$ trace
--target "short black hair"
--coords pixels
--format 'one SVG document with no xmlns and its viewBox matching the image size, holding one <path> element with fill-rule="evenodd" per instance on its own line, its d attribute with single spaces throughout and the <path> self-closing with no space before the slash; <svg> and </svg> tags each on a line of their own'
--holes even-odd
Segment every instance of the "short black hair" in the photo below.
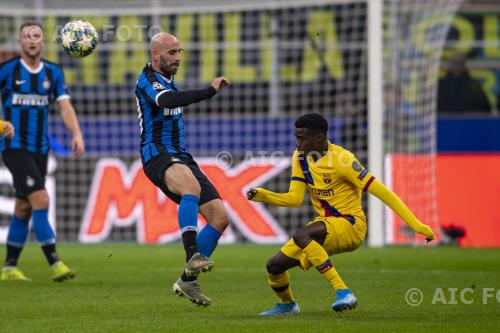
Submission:
<svg viewBox="0 0 500 333">
<path fill-rule="evenodd" d="M 26 27 L 31 26 L 35 26 L 39 27 L 42 31 L 43 33 L 44 31 L 43 25 L 39 22 L 35 21 L 27 21 L 23 23 L 22 23 L 19 29 L 19 33 L 20 32 Z"/>
<path fill-rule="evenodd" d="M 316 113 L 310 113 L 303 115 L 298 118 L 295 123 L 295 127 L 298 128 L 305 128 L 319 131 L 326 134 L 328 129 L 328 123 L 326 119 L 321 115 Z"/>
</svg>

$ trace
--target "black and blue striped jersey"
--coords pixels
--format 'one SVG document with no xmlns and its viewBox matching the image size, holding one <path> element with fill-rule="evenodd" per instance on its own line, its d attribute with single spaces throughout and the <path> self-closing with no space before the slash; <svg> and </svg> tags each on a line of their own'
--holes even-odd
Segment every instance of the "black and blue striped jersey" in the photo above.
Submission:
<svg viewBox="0 0 500 333">
<path fill-rule="evenodd" d="M 196 102 L 210 98 L 218 92 L 211 86 L 203 89 L 180 91 L 177 88 L 172 78 L 168 78 L 153 69 L 149 62 L 142 71 L 136 83 L 135 92 L 138 109 L 138 117 L 140 122 L 141 140 L 141 155 L 143 163 L 147 162 L 153 157 L 165 152 L 182 156 L 191 157 L 186 150 L 184 139 L 183 107 Z"/>
<path fill-rule="evenodd" d="M 135 89 L 135 94 L 137 99 L 138 115 L 140 123 L 141 137 L 141 156 L 144 163 L 148 161 L 153 157 L 164 151 L 177 154 L 188 154 L 185 148 L 184 139 L 183 108 L 179 107 L 172 109 L 160 107 L 158 103 L 158 98 L 163 94 L 169 91 L 177 91 L 177 88 L 172 79 L 168 79 L 164 76 L 151 68 L 149 63 L 143 70 L 138 79 Z"/>
<path fill-rule="evenodd" d="M 54 99 L 58 101 L 69 97 L 64 81 L 64 75 L 60 66 L 42 59 L 40 66 L 35 70 L 30 69 L 26 63 L 19 56 L 0 64 L 0 89 L 2 101 L 3 118 L 12 123 L 15 129 L 15 136 L 10 139 L 1 137 L 0 142 L 0 151 L 7 149 L 18 149 L 45 154 L 49 151 L 50 145 L 47 132 L 48 124 L 49 103 Z"/>
</svg>

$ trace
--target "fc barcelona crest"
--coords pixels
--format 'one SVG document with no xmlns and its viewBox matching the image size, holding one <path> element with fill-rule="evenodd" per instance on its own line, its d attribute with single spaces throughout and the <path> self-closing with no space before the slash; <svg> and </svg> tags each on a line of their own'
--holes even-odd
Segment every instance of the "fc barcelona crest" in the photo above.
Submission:
<svg viewBox="0 0 500 333">
<path fill-rule="evenodd" d="M 328 174 L 323 174 L 323 179 L 324 183 L 329 184 L 332 182 L 332 179 L 330 175 Z"/>
</svg>

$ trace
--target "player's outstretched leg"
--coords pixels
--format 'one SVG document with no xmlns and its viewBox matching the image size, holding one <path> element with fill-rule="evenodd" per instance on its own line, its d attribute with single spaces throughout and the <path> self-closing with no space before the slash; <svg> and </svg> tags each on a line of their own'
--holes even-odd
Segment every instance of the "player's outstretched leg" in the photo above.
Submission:
<svg viewBox="0 0 500 333">
<path fill-rule="evenodd" d="M 211 304 L 212 300 L 202 293 L 200 286 L 196 280 L 192 281 L 183 281 L 180 277 L 174 284 L 172 288 L 175 293 L 182 297 L 182 296 L 187 298 L 192 302 L 200 306 L 207 306 Z"/>
<path fill-rule="evenodd" d="M 332 305 L 332 309 L 337 312 L 341 312 L 345 310 L 349 310 L 355 308 L 357 304 L 357 300 L 353 293 L 349 290 L 351 289 L 345 288 L 347 289 L 342 289 L 336 290 L 336 300 Z"/>
<path fill-rule="evenodd" d="M 347 287 L 331 263 L 325 250 L 315 241 L 311 241 L 304 249 L 304 253 L 311 262 L 323 276 L 324 278 L 328 280 L 331 285 L 336 292 L 336 300 L 332 305 L 332 309 L 338 312 L 355 308 L 357 304 L 357 300 L 351 291 Z"/>
<path fill-rule="evenodd" d="M 332 306 L 332 310 L 339 311 L 354 309 L 357 304 L 357 301 L 353 294 L 347 287 L 331 262 L 328 254 L 324 248 L 320 245 L 324 242 L 326 235 L 326 227 L 324 222 L 320 223 L 314 223 L 300 229 L 295 232 L 293 238 L 294 242 L 302 249 L 307 259 L 322 275 L 330 284 L 336 293 L 336 300 Z"/>
</svg>

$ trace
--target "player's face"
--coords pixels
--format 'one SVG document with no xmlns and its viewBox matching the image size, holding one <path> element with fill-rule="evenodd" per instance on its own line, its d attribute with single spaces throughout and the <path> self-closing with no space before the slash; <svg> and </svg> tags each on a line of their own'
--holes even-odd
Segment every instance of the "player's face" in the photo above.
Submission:
<svg viewBox="0 0 500 333">
<path fill-rule="evenodd" d="M 19 43 L 21 47 L 22 53 L 32 58 L 36 58 L 40 56 L 44 43 L 44 38 L 42 29 L 35 25 L 27 26 L 22 29 L 20 33 L 19 39 Z"/>
<path fill-rule="evenodd" d="M 305 155 L 307 155 L 313 152 L 318 152 L 323 148 L 319 145 L 320 139 L 317 132 L 311 131 L 305 128 L 295 128 L 296 146 L 298 151 Z"/>
<path fill-rule="evenodd" d="M 158 52 L 159 58 L 159 62 L 158 62 L 160 70 L 164 73 L 170 75 L 176 74 L 180 64 L 181 58 L 181 54 L 183 50 L 180 45 L 179 41 L 176 39 L 165 44 Z"/>
</svg>

